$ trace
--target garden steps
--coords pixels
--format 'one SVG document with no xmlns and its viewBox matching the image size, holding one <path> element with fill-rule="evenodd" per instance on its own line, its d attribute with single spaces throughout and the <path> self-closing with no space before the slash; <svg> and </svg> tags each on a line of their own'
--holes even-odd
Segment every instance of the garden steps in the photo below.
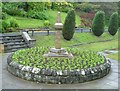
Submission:
<svg viewBox="0 0 120 91">
<path fill-rule="evenodd" d="M 5 40 L 2 41 L 6 44 L 9 43 L 20 43 L 25 41 L 23 39 L 19 40 L 15 39 L 15 40 L 10 39 L 12 40 L 3 41 Z"/>
<path fill-rule="evenodd" d="M 15 46 L 7 47 L 6 46 L 5 51 L 8 51 L 13 50 L 11 51 L 15 50 L 27 48 L 29 47 L 27 45 L 23 45 L 21 46 Z"/>
<path fill-rule="evenodd" d="M 14 52 L 20 49 L 29 48 L 28 43 L 27 44 L 25 40 L 22 36 L 22 34 L 1 34 L 0 37 L 0 42 L 1 40 L 0 44 L 3 44 L 4 46 L 4 52 Z"/>
<path fill-rule="evenodd" d="M 18 37 L 13 37 L 10 39 L 10 37 L 0 38 L 0 40 L 12 40 L 18 39 L 22 39 L 22 37 L 20 36 Z"/>
</svg>

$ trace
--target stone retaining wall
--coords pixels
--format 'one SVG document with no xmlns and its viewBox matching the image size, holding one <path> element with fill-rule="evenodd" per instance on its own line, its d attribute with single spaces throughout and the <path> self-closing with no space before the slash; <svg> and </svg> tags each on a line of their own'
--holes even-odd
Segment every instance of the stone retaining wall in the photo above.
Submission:
<svg viewBox="0 0 120 91">
<path fill-rule="evenodd" d="M 11 57 L 12 59 L 12 55 L 13 54 L 9 55 L 7 59 L 8 67 L 8 71 L 14 75 L 18 77 L 23 78 L 23 79 L 37 82 L 44 83 L 62 84 L 63 84 L 80 83 L 89 81 L 101 78 L 107 75 L 109 72 L 111 68 L 111 63 L 107 58 L 105 62 L 105 63 L 100 65 L 96 67 L 86 69 L 76 70 L 68 70 L 60 71 L 62 70 L 58 71 L 49 69 L 44 69 L 34 68 L 27 66 L 22 65 L 15 62 L 12 62 Z"/>
</svg>

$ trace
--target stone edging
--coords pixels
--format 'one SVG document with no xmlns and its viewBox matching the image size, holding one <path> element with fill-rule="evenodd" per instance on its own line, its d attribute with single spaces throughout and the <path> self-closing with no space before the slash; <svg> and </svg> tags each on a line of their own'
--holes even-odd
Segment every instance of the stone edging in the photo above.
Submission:
<svg viewBox="0 0 120 91">
<path fill-rule="evenodd" d="M 47 69 L 49 70 L 44 69 L 34 68 L 28 66 L 24 66 L 20 64 L 19 64 L 16 62 L 12 62 L 12 55 L 13 54 L 9 55 L 7 59 L 8 67 L 8 71 L 12 74 L 18 77 L 23 78 L 23 79 L 37 82 L 42 83 L 48 83 L 59 84 L 63 84 L 80 83 L 90 81 L 101 78 L 107 75 L 109 72 L 111 68 L 111 63 L 107 58 L 105 62 L 105 63 L 100 65 L 96 67 L 85 69 L 78 70 L 74 70 L 68 71 L 69 70 L 59 71 L 53 70 Z"/>
</svg>

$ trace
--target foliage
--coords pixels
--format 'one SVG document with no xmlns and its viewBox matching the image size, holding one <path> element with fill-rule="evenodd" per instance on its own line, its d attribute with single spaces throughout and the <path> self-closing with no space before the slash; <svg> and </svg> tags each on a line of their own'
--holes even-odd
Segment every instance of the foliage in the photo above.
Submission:
<svg viewBox="0 0 120 91">
<path fill-rule="evenodd" d="M 99 5 L 100 7 L 99 8 L 100 10 L 105 12 L 105 14 L 107 17 L 111 16 L 112 13 L 117 11 L 117 7 L 118 9 L 117 4 L 118 3 L 112 2 L 96 2 L 95 4 Z"/>
<path fill-rule="evenodd" d="M 6 13 L 2 12 L 2 19 L 7 19 L 8 15 Z"/>
<path fill-rule="evenodd" d="M 100 5 L 99 10 L 106 12 L 105 13 L 105 23 L 108 28 L 109 25 L 109 21 L 110 17 L 114 11 L 115 12 L 116 12 L 118 7 L 117 8 L 117 3 L 115 2 L 97 2 L 94 4 Z"/>
<path fill-rule="evenodd" d="M 4 30 L 8 30 L 6 29 L 10 28 L 10 22 L 7 18 L 7 20 L 2 20 L 2 32 L 7 32 Z"/>
<path fill-rule="evenodd" d="M 23 29 L 26 28 L 35 28 L 44 27 L 44 25 L 43 25 L 45 20 L 36 19 L 32 18 L 21 17 L 17 16 L 11 16 L 16 19 L 19 25 L 19 28 Z M 50 23 L 50 27 L 54 27 L 55 22 L 56 24 L 57 15 L 58 11 L 49 10 L 45 12 L 46 14 L 46 16 L 47 14 L 49 18 L 48 19 Z M 65 21 L 65 17 L 68 15 L 65 13 L 61 12 L 61 18 L 63 23 Z M 76 16 L 76 25 L 77 27 L 80 23 L 80 18 L 77 14 Z"/>
<path fill-rule="evenodd" d="M 89 13 L 81 15 L 80 14 L 81 20 L 81 25 L 79 26 L 84 27 L 89 27 L 89 29 L 92 25 L 92 21 L 95 15 L 94 13 Z"/>
<path fill-rule="evenodd" d="M 95 16 L 93 22 L 92 27 L 92 31 L 94 35 L 98 36 L 102 35 L 104 31 L 105 21 L 105 13 L 102 11 L 98 11 Z"/>
<path fill-rule="evenodd" d="M 14 28 L 20 27 L 19 26 L 17 22 L 16 19 L 12 18 L 10 20 L 10 26 Z"/>
<path fill-rule="evenodd" d="M 74 8 L 80 9 L 80 10 L 88 13 L 92 12 L 96 12 L 100 6 L 99 5 L 95 5 L 91 3 L 86 2 L 84 3 L 79 4 Z"/>
<path fill-rule="evenodd" d="M 17 19 L 11 18 L 9 19 L 2 20 L 2 32 L 10 32 L 6 30 L 8 30 L 8 29 L 12 31 L 15 31 L 13 30 L 20 26 L 18 24 L 16 20 Z"/>
<path fill-rule="evenodd" d="M 118 3 L 118 14 L 119 26 L 120 28 L 120 0 Z"/>
<path fill-rule="evenodd" d="M 62 34 L 63 34 L 64 39 L 69 40 L 71 40 L 74 34 L 75 24 L 75 14 L 74 10 L 70 10 L 72 11 L 69 11 L 64 23 L 63 28 Z"/>
<path fill-rule="evenodd" d="M 14 2 L 8 2 L 10 3 L 6 2 L 8 3 L 4 3 L 2 7 L 2 11 L 8 13 L 6 14 L 12 15 L 25 16 L 26 12 L 22 9 L 24 8 L 20 8 L 20 7 L 22 3 L 20 2 L 12 3 Z"/>
<path fill-rule="evenodd" d="M 115 35 L 117 33 L 118 27 L 118 13 L 116 12 L 112 14 L 110 18 L 109 26 L 108 31 L 111 35 Z"/>
<path fill-rule="evenodd" d="M 67 48 L 68 52 L 71 52 L 74 56 L 75 57 L 70 59 L 68 58 L 61 58 L 57 57 L 59 58 L 47 57 L 48 58 L 43 57 L 43 54 L 48 53 L 49 49 L 50 48 L 40 47 L 35 47 L 35 48 L 20 50 L 14 53 L 12 57 L 12 60 L 17 62 L 23 65 L 33 67 L 43 69 L 44 67 L 44 69 L 61 70 L 69 70 L 84 69 L 97 66 L 98 65 L 103 64 L 105 62 L 105 58 L 101 55 L 96 53 L 97 52 L 89 51 L 80 51 L 79 49 L 75 48 Z"/>
<path fill-rule="evenodd" d="M 48 19 L 48 15 L 44 12 L 40 12 L 32 10 L 27 13 L 27 17 L 38 19 L 43 20 L 47 20 Z"/>
<path fill-rule="evenodd" d="M 59 11 L 67 13 L 72 9 L 73 9 L 73 7 L 72 3 L 71 3 L 64 1 L 62 2 L 55 2 L 53 3 L 54 7 L 54 9 L 58 10 Z"/>
<path fill-rule="evenodd" d="M 43 11 L 47 9 L 50 9 L 52 4 L 51 2 L 28 2 L 29 10 L 38 11 L 38 12 Z"/>
<path fill-rule="evenodd" d="M 45 28 L 46 27 L 49 27 L 50 25 L 50 23 L 47 19 L 44 23 Z"/>
</svg>

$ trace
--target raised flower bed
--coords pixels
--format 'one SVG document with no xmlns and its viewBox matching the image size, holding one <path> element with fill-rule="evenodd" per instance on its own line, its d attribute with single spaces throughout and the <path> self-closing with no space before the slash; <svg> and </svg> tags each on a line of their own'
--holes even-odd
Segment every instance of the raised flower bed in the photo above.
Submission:
<svg viewBox="0 0 120 91">
<path fill-rule="evenodd" d="M 9 56 L 7 60 L 8 62 L 8 71 L 14 75 L 24 79 L 38 82 L 59 84 L 63 84 L 78 83 L 89 81 L 101 78 L 108 74 L 110 70 L 111 66 L 111 65 L 110 61 L 103 56 L 92 51 L 80 51 L 79 49 L 75 48 L 67 48 L 67 51 L 72 53 L 74 57 L 72 58 L 56 58 L 44 57 L 43 54 L 48 52 L 49 50 L 49 48 L 39 47 L 34 47 L 36 48 L 25 49 L 17 51 Z"/>
</svg>

